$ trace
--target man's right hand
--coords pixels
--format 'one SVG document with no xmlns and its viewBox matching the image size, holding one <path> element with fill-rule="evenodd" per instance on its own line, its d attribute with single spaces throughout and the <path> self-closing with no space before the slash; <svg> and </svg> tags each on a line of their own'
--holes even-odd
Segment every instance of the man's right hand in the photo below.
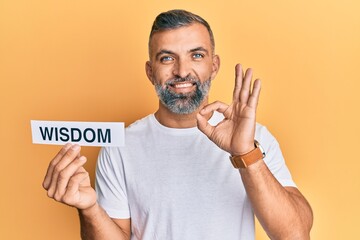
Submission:
<svg viewBox="0 0 360 240">
<path fill-rule="evenodd" d="M 96 204 L 96 195 L 95 190 L 91 187 L 89 175 L 83 166 L 86 161 L 86 157 L 80 155 L 80 151 L 81 149 L 79 145 L 66 144 L 53 159 L 50 163 L 45 177 L 43 182 L 43 186 L 47 191 L 48 196 L 57 201 L 82 210 L 88 209 Z"/>
</svg>

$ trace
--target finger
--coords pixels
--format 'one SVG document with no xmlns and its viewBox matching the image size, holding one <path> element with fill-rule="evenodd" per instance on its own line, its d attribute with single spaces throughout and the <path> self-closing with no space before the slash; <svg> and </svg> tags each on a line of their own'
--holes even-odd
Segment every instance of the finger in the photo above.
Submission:
<svg viewBox="0 0 360 240">
<path fill-rule="evenodd" d="M 54 199 L 58 201 L 61 201 L 63 196 L 65 193 L 69 183 L 69 180 L 77 173 L 81 171 L 84 171 L 84 168 L 82 166 L 86 163 L 86 159 L 87 160 L 85 156 L 82 156 L 77 158 L 73 161 L 60 172 L 57 180 L 56 189 L 54 195 Z"/>
<path fill-rule="evenodd" d="M 81 149 L 79 145 L 73 145 L 72 147 L 68 149 L 68 150 L 65 154 L 60 160 L 54 167 L 53 173 L 52 173 L 50 185 L 48 189 L 48 195 L 49 197 L 53 197 L 54 193 L 55 192 L 58 179 L 59 173 L 75 159 L 77 158 L 77 156 Z"/>
<path fill-rule="evenodd" d="M 261 90 L 261 83 L 260 79 L 256 79 L 254 83 L 252 92 L 248 102 L 248 105 L 253 108 L 256 108 L 258 104 L 260 92 Z"/>
<path fill-rule="evenodd" d="M 252 70 L 251 68 L 247 69 L 247 70 L 243 79 L 242 85 L 240 93 L 240 102 L 243 103 L 247 103 L 250 94 L 251 84 L 252 74 Z"/>
<path fill-rule="evenodd" d="M 212 133 L 214 130 L 216 128 L 208 123 L 209 118 L 214 111 L 217 111 L 223 113 L 227 110 L 229 106 L 226 104 L 219 101 L 214 102 L 204 107 L 197 115 L 197 123 L 199 130 L 203 132 L 205 135 L 209 137 Z"/>
<path fill-rule="evenodd" d="M 220 101 L 216 101 L 214 102 L 209 104 L 204 107 L 200 112 L 200 114 L 204 116 L 204 115 L 208 115 L 210 113 L 214 113 L 212 112 L 217 111 L 221 113 L 225 112 L 229 105 L 224 103 Z"/>
<path fill-rule="evenodd" d="M 243 71 L 242 66 L 241 64 L 237 64 L 235 68 L 235 84 L 233 94 L 233 101 L 238 101 L 240 98 L 240 92 L 242 84 L 243 76 Z"/>
<path fill-rule="evenodd" d="M 60 160 L 66 153 L 68 150 L 72 145 L 71 143 L 67 143 L 67 144 L 63 146 L 63 147 L 57 154 L 50 162 L 48 167 L 47 172 L 44 178 L 42 186 L 47 190 L 49 187 L 51 180 L 52 175 L 54 168 Z"/>
</svg>

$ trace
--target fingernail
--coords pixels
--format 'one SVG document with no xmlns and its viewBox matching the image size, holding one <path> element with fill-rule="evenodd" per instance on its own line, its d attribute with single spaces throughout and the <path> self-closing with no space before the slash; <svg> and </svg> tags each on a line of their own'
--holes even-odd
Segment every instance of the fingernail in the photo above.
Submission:
<svg viewBox="0 0 360 240">
<path fill-rule="evenodd" d="M 73 145 L 72 148 L 71 146 L 72 150 L 77 150 L 81 147 L 77 144 Z"/>
<path fill-rule="evenodd" d="M 72 145 L 71 143 L 68 143 L 64 145 L 64 147 L 67 151 Z"/>
</svg>

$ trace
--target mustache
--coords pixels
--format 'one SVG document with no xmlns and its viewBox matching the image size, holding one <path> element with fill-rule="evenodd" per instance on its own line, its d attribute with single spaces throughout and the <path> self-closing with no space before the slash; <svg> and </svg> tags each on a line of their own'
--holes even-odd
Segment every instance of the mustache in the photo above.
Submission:
<svg viewBox="0 0 360 240">
<path fill-rule="evenodd" d="M 170 85 L 181 82 L 186 82 L 199 83 L 199 79 L 195 77 L 192 76 L 188 76 L 183 78 L 181 77 L 177 77 L 170 79 L 166 81 L 166 85 Z"/>
</svg>

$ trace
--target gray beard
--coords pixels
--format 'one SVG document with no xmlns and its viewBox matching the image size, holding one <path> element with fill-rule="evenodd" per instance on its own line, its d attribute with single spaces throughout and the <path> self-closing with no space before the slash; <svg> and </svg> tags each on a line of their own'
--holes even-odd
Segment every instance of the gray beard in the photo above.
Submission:
<svg viewBox="0 0 360 240">
<path fill-rule="evenodd" d="M 166 84 L 165 89 L 159 84 L 155 84 L 155 89 L 160 100 L 162 104 L 168 108 L 172 112 L 178 114 L 189 114 L 194 112 L 200 106 L 204 99 L 208 94 L 211 84 L 211 79 L 207 80 L 202 84 L 198 79 L 190 78 L 179 78 L 177 79 L 169 80 Z M 195 92 L 187 93 L 176 93 L 169 90 L 169 85 L 176 82 L 189 81 L 189 80 L 194 82 L 196 86 Z"/>
</svg>

